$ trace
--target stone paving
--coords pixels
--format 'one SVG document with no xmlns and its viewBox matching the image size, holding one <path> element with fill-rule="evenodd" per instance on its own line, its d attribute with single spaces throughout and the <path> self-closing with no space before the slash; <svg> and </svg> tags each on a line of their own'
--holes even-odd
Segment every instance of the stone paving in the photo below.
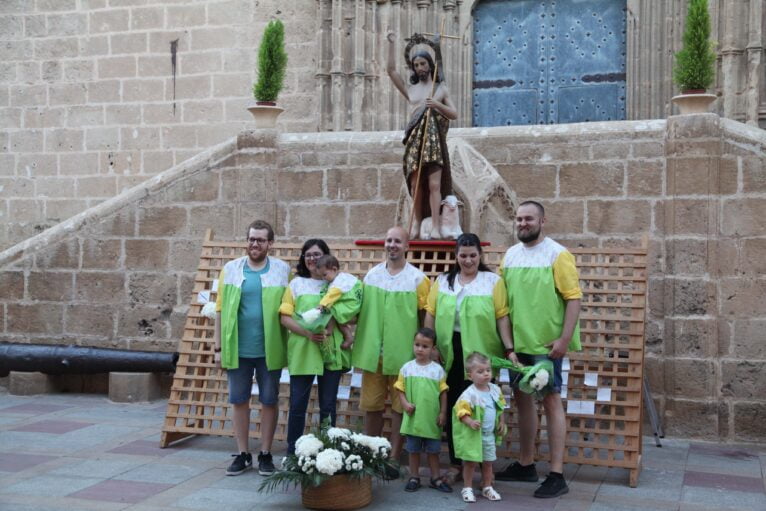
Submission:
<svg viewBox="0 0 766 511">
<path fill-rule="evenodd" d="M 65 394 L 22 397 L 0 394 L 0 511 L 123 510 L 139 511 L 220 509 L 225 511 L 302 509 L 299 490 L 267 494 L 255 491 L 261 479 L 253 470 L 237 477 L 224 476 L 234 442 L 229 438 L 195 437 L 163 450 L 158 447 L 165 406 L 163 401 L 141 404 L 114 404 L 102 396 Z M 402 492 L 404 481 L 373 485 L 374 501 L 367 509 L 404 510 L 536 510 L 581 511 L 675 510 L 692 511 L 719 510 L 766 510 L 766 445 L 735 446 L 664 438 L 662 448 L 655 447 L 651 438 L 645 438 L 643 467 L 638 488 L 629 488 L 627 470 L 568 465 L 565 472 L 571 492 L 562 498 L 546 500 L 531 497 L 535 485 L 528 483 L 496 483 L 504 501 L 495 504 L 480 498 L 477 504 L 465 505 L 457 492 L 447 495 L 425 488 L 413 493 Z"/>
</svg>

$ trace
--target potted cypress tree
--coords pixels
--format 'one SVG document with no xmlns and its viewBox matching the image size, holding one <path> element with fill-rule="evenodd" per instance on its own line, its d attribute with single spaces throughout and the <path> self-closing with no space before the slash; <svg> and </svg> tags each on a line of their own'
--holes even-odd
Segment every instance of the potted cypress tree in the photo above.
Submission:
<svg viewBox="0 0 766 511">
<path fill-rule="evenodd" d="M 255 120 L 257 128 L 275 128 L 277 116 L 284 110 L 276 105 L 276 99 L 283 86 L 287 61 L 287 55 L 284 48 L 284 26 L 280 20 L 271 20 L 265 28 L 259 48 L 258 59 L 258 78 L 253 87 L 253 94 L 256 100 L 256 106 L 248 108 Z"/>
<path fill-rule="evenodd" d="M 673 71 L 674 82 L 680 87 L 681 94 L 672 98 L 673 102 L 678 105 L 681 114 L 698 113 L 708 112 L 709 105 L 717 98 L 714 94 L 706 94 L 706 90 L 712 85 L 715 77 L 715 68 L 716 54 L 714 50 L 715 44 L 710 40 L 711 24 L 707 4 L 709 0 L 690 0 L 688 8 L 683 37 L 683 48 L 675 55 L 676 65 Z"/>
</svg>

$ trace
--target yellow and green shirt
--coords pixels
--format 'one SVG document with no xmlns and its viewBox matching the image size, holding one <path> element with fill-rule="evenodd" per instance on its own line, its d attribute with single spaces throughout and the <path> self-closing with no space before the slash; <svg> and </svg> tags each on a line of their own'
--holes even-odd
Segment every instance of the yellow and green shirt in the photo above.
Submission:
<svg viewBox="0 0 766 511">
<path fill-rule="evenodd" d="M 280 314 L 290 316 L 303 313 L 318 306 L 327 288 L 327 284 L 324 280 L 301 277 L 295 277 L 290 282 L 284 292 L 279 310 Z M 325 364 L 318 344 L 303 336 L 289 332 L 287 343 L 287 366 L 291 375 L 324 375 Z M 350 368 L 350 354 L 348 350 L 342 350 L 340 346 L 344 340 L 337 326 L 333 329 L 332 338 L 327 340 L 335 351 L 337 362 L 332 366 L 328 366 L 329 371 Z"/>
<path fill-rule="evenodd" d="M 514 245 L 506 252 L 499 270 L 506 284 L 515 351 L 528 354 L 546 354 L 551 350 L 545 346 L 560 337 L 564 324 L 566 301 L 582 298 L 582 292 L 579 285 L 579 278 L 574 257 L 566 248 L 548 237 L 530 249 L 519 243 Z M 578 323 L 568 347 L 569 351 L 577 351 L 581 349 Z"/>
<path fill-rule="evenodd" d="M 461 460 L 479 462 L 483 462 L 482 435 L 482 426 L 475 431 L 461 421 L 464 416 L 468 416 L 482 424 L 485 412 L 485 403 L 480 391 L 472 384 L 461 394 L 453 408 L 452 414 L 453 436 L 453 442 L 456 457 Z M 504 397 L 499 387 L 493 383 L 489 383 L 489 390 L 495 409 L 495 418 L 494 431 L 497 431 L 497 427 L 502 417 L 506 402 Z M 503 437 L 495 432 L 495 441 L 498 446 L 501 442 Z"/>
<path fill-rule="evenodd" d="M 431 282 L 424 273 L 409 263 L 396 275 L 391 275 L 383 262 L 369 270 L 363 281 L 363 298 L 355 335 L 352 357 L 353 366 L 371 372 L 377 372 L 379 360 L 382 355 L 382 374 L 396 376 L 405 363 L 413 358 L 412 344 L 419 325 L 418 311 L 425 308 Z"/>
<path fill-rule="evenodd" d="M 440 365 L 432 361 L 425 365 L 420 365 L 413 359 L 406 363 L 399 372 L 394 388 L 402 392 L 410 403 L 415 404 L 415 411 L 411 414 L 403 413 L 400 431 L 402 434 L 432 439 L 441 439 L 441 429 L 437 423 L 440 410 L 440 394 L 448 389 L 446 382 L 446 373 Z"/>
<path fill-rule="evenodd" d="M 435 329 L 437 336 L 437 347 L 445 364 L 445 369 L 449 371 L 456 356 L 460 356 L 464 360 L 472 351 L 477 351 L 489 357 L 494 356 L 503 357 L 504 347 L 497 331 L 496 320 L 508 314 L 508 296 L 503 279 L 492 272 L 480 271 L 471 283 L 461 287 L 457 276 L 452 289 L 450 290 L 446 274 L 441 274 L 431 288 L 426 309 L 435 319 Z M 462 353 L 458 354 L 453 353 L 452 336 L 455 331 L 461 331 Z"/>
<path fill-rule="evenodd" d="M 326 292 L 319 302 L 319 305 L 328 309 L 339 324 L 346 324 L 358 314 L 361 307 L 362 299 L 362 282 L 356 277 L 348 273 L 343 272 L 339 272 L 333 280 L 329 284 Z"/>
</svg>

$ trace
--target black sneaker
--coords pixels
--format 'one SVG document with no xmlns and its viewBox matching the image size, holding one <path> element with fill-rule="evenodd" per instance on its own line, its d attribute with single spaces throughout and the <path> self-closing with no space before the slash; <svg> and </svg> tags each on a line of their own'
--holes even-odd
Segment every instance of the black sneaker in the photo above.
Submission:
<svg viewBox="0 0 766 511">
<path fill-rule="evenodd" d="M 502 471 L 495 473 L 495 479 L 502 481 L 513 481 L 536 482 L 540 480 L 534 463 L 529 465 L 523 466 L 517 461 L 510 465 Z"/>
<path fill-rule="evenodd" d="M 243 452 L 236 455 L 232 455 L 235 459 L 227 469 L 225 474 L 228 476 L 233 476 L 238 475 L 251 468 L 252 468 L 252 454 Z"/>
<path fill-rule="evenodd" d="M 564 478 L 562 474 L 555 474 L 551 473 L 546 478 L 542 484 L 537 489 L 534 493 L 534 497 L 539 498 L 554 498 L 566 494 L 569 490 Z"/>
<path fill-rule="evenodd" d="M 274 467 L 272 456 L 270 452 L 266 453 L 261 452 L 257 457 L 258 465 L 258 473 L 263 476 L 269 476 L 275 472 L 275 465 Z"/>
</svg>

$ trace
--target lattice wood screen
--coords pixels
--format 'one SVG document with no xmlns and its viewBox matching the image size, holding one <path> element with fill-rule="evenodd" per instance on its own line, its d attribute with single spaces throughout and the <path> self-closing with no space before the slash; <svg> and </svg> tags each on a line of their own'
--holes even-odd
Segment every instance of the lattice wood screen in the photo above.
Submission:
<svg viewBox="0 0 766 511">
<path fill-rule="evenodd" d="M 576 258 L 584 295 L 580 317 L 582 352 L 569 354 L 569 369 L 566 384 L 567 430 L 565 462 L 625 468 L 630 471 L 630 486 L 637 484 L 641 455 L 642 394 L 644 330 L 647 282 L 646 267 L 646 249 L 598 249 L 572 249 Z M 162 434 L 161 447 L 193 434 L 232 435 L 225 371 L 217 369 L 213 361 L 213 324 L 200 314 L 202 306 L 196 302 L 199 291 L 208 291 L 215 300 L 212 286 L 225 262 L 244 254 L 245 244 L 214 241 L 209 230 L 203 245 L 189 312 L 179 348 L 180 354 Z M 343 269 L 362 278 L 368 269 L 384 259 L 383 246 L 331 246 Z M 338 425 L 361 429 L 364 414 L 358 408 L 360 397 L 359 378 L 347 373 L 341 381 L 341 392 L 348 392 L 348 398 L 339 395 L 337 407 Z M 411 248 L 408 260 L 434 278 L 452 262 L 452 247 Z M 285 370 L 280 390 L 279 418 L 275 438 L 283 441 L 286 437 L 289 386 Z M 498 456 L 517 457 L 519 448 L 515 414 L 510 407 L 512 431 L 498 452 Z M 282 243 L 274 246 L 271 254 L 293 265 L 297 261 L 301 245 Z M 496 269 L 504 252 L 504 247 L 485 247 L 485 262 Z M 537 452 L 540 459 L 548 458 L 544 421 L 537 438 Z M 259 405 L 254 397 L 251 437 L 260 438 Z M 311 398 L 307 426 L 318 421 L 318 408 L 314 391 Z M 500 382 L 505 394 L 510 395 L 508 384 Z M 390 429 L 387 409 L 384 431 Z"/>
</svg>

